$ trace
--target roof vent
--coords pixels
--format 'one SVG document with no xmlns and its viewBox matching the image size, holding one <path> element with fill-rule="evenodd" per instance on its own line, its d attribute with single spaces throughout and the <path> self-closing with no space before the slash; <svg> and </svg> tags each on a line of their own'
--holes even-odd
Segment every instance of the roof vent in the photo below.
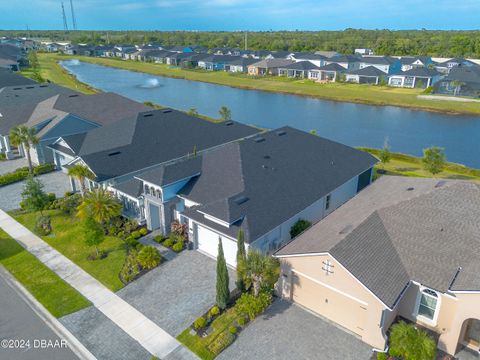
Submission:
<svg viewBox="0 0 480 360">
<path fill-rule="evenodd" d="M 278 131 L 276 131 L 276 133 L 279 137 L 280 136 L 286 135 L 286 131 L 282 130 Z"/>
<path fill-rule="evenodd" d="M 23 88 L 18 87 L 17 88 L 13 88 L 13 90 L 20 90 Z"/>
<path fill-rule="evenodd" d="M 437 184 L 436 182 L 435 188 L 437 188 L 441 187 L 446 184 L 446 181 L 444 180 L 439 181 Z"/>
<path fill-rule="evenodd" d="M 263 159 L 264 158 L 265 159 L 269 159 L 272 157 L 269 155 L 264 155 Z"/>
<path fill-rule="evenodd" d="M 45 88 L 49 86 L 47 85 L 41 85 L 38 87 L 43 88 Z"/>
<path fill-rule="evenodd" d="M 150 117 L 154 115 L 151 113 L 147 113 L 142 115 L 145 117 Z"/>
<path fill-rule="evenodd" d="M 161 112 L 165 113 L 169 113 L 173 111 L 170 109 L 166 109 Z"/>
<path fill-rule="evenodd" d="M 109 153 L 108 156 L 113 156 L 117 155 L 121 153 L 120 151 L 116 151 L 116 152 Z"/>
<path fill-rule="evenodd" d="M 243 196 L 240 196 L 234 199 L 234 202 L 238 205 L 240 205 L 248 201 L 249 199 L 248 197 L 241 195 Z"/>
<path fill-rule="evenodd" d="M 78 97 L 80 95 L 76 94 L 72 94 L 72 95 L 67 96 L 70 98 Z"/>
<path fill-rule="evenodd" d="M 33 89 L 35 87 L 33 86 L 28 86 L 25 88 L 29 89 Z"/>
<path fill-rule="evenodd" d="M 265 141 L 265 138 L 261 137 L 258 137 L 253 140 L 257 143 L 260 143 Z"/>
<path fill-rule="evenodd" d="M 409 191 L 413 191 L 414 189 L 414 187 L 409 187 L 405 190 Z"/>
<path fill-rule="evenodd" d="M 233 121 L 229 121 L 225 122 L 226 127 L 227 126 L 230 126 L 234 124 Z"/>
</svg>

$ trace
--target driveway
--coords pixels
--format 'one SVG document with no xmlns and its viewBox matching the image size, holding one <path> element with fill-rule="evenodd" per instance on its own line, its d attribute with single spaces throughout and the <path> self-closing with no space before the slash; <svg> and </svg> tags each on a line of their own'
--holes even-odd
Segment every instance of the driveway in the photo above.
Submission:
<svg viewBox="0 0 480 360">
<path fill-rule="evenodd" d="M 234 360 L 267 359 L 283 360 L 320 359 L 369 360 L 372 356 L 371 347 L 352 335 L 340 329 L 331 323 L 312 314 L 295 305 L 283 300 L 276 300 L 263 316 L 259 317 L 242 332 L 234 343 L 216 358 L 220 360 Z"/>
<path fill-rule="evenodd" d="M 9 172 L 13 172 L 15 170 L 19 168 L 26 167 L 28 166 L 28 162 L 26 158 L 17 158 L 19 159 L 10 160 L 0 161 L 0 175 L 2 175 Z"/>
<path fill-rule="evenodd" d="M 151 271 L 119 291 L 116 294 L 136 308 L 171 335 L 176 337 L 198 317 L 208 310 L 215 302 L 216 274 L 216 261 L 196 251 L 185 250 L 174 258 L 167 261 L 159 267 Z M 234 289 L 234 274 L 230 271 L 230 289 Z"/>
<path fill-rule="evenodd" d="M 44 191 L 47 193 L 55 193 L 57 197 L 63 197 L 65 192 L 70 190 L 70 185 L 68 176 L 60 171 L 56 171 L 50 173 L 41 175 L 36 177 L 38 179 L 44 184 Z M 24 180 L 10 185 L 0 187 L 0 209 L 7 211 L 13 210 L 19 208 L 19 204 L 21 200 L 21 195 L 25 182 Z M 6 163 L 11 163 L 8 161 L 0 163 L 0 169 Z M 13 160 L 12 163 L 19 160 Z"/>
</svg>

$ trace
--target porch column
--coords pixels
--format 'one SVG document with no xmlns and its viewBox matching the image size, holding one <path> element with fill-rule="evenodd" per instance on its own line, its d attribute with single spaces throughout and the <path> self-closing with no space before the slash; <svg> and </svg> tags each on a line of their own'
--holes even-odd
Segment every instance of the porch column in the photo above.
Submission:
<svg viewBox="0 0 480 360">
<path fill-rule="evenodd" d="M 26 156 L 25 151 L 23 144 L 20 144 L 18 147 L 19 154 L 21 157 L 25 157 Z"/>
<path fill-rule="evenodd" d="M 70 176 L 69 178 L 71 190 L 72 192 L 76 192 L 77 190 L 76 191 L 76 186 L 74 178 Z"/>
</svg>

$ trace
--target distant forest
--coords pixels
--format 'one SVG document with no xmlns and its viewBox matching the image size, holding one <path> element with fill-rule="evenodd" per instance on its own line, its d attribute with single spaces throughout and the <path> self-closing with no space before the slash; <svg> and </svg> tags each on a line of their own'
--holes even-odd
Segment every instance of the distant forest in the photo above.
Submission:
<svg viewBox="0 0 480 360">
<path fill-rule="evenodd" d="M 480 31 L 454 31 L 408 30 L 402 31 L 347 29 L 343 31 L 292 31 L 248 32 L 248 49 L 255 50 L 263 49 L 268 50 L 306 51 L 325 50 L 331 50 L 346 54 L 353 53 L 355 48 L 371 48 L 379 55 L 427 55 L 439 57 L 454 57 L 458 56 L 480 58 Z M 76 43 L 92 43 L 99 44 L 159 42 L 164 45 L 199 45 L 211 48 L 226 46 L 244 48 L 245 32 L 232 32 L 142 31 L 78 31 L 67 33 L 63 31 L 0 31 L 0 35 L 21 36 L 29 36 L 39 38 L 48 38 L 54 41 L 69 40 Z"/>
</svg>

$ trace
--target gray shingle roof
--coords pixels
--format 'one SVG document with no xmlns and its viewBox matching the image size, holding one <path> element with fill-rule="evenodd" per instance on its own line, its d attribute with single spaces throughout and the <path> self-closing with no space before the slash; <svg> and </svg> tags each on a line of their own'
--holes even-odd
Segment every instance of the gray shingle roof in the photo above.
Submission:
<svg viewBox="0 0 480 360">
<path fill-rule="evenodd" d="M 413 68 L 404 72 L 401 73 L 401 75 L 411 76 L 420 77 L 432 77 L 439 76 L 442 74 L 441 73 L 434 69 L 426 68 L 428 67 L 416 67 L 418 68 Z"/>
<path fill-rule="evenodd" d="M 35 81 L 20 75 L 8 69 L 0 68 L 0 89 L 8 86 L 29 85 L 33 84 L 37 84 Z"/>
<path fill-rule="evenodd" d="M 388 75 L 384 72 L 373 66 L 369 66 L 358 70 L 350 71 L 345 72 L 348 74 L 371 77 L 377 77 L 384 76 Z"/>
<path fill-rule="evenodd" d="M 123 182 L 115 185 L 115 189 L 134 198 L 137 198 L 142 194 L 143 190 L 143 184 L 140 180 L 133 178 Z"/>
<path fill-rule="evenodd" d="M 125 119 L 110 125 L 92 130 L 85 135 L 78 154 L 97 176 L 97 181 L 103 181 L 107 179 L 137 171 L 191 154 L 196 147 L 197 152 L 259 132 L 255 128 L 235 122 L 214 123 L 188 115 L 179 111 L 168 109 L 139 113 L 135 118 Z M 69 136 L 63 139 L 69 144 Z"/>
<path fill-rule="evenodd" d="M 284 67 L 286 66 L 294 63 L 294 61 L 285 59 L 279 59 L 273 58 L 275 59 L 265 59 L 252 64 L 249 66 L 252 66 L 260 68 L 275 68 Z"/>
<path fill-rule="evenodd" d="M 342 73 L 346 71 L 346 69 L 337 63 L 331 63 L 318 68 L 318 70 L 327 71 L 329 71 L 342 72 Z"/>
<path fill-rule="evenodd" d="M 480 188 L 476 184 L 457 181 L 440 182 L 434 179 L 418 179 L 383 177 L 333 213 L 277 252 L 277 256 L 329 252 L 334 257 L 388 306 L 392 307 L 407 283 L 412 280 L 439 291 L 446 292 L 450 290 L 480 290 L 480 257 L 475 249 L 479 248 L 480 225 L 477 220 L 480 216 L 480 209 L 477 204 L 480 200 Z M 461 270 L 452 285 L 451 284 L 460 266 Z"/>
<path fill-rule="evenodd" d="M 352 178 L 373 166 L 377 160 L 370 155 L 347 146 L 291 128 L 285 127 L 252 138 L 226 145 L 220 148 L 202 154 L 202 162 L 201 175 L 193 180 L 181 190 L 181 196 L 203 205 L 186 214 L 193 218 L 203 220 L 197 213 L 203 212 L 229 223 L 240 218 L 244 220 L 234 224 L 230 229 L 219 227 L 219 231 L 236 236 L 239 226 L 245 229 L 245 242 L 251 243 Z"/>
<path fill-rule="evenodd" d="M 309 61 L 301 61 L 286 66 L 284 67 L 285 69 L 296 70 L 302 70 L 306 71 L 310 70 L 319 69 L 319 67 L 318 67 Z"/>
</svg>

